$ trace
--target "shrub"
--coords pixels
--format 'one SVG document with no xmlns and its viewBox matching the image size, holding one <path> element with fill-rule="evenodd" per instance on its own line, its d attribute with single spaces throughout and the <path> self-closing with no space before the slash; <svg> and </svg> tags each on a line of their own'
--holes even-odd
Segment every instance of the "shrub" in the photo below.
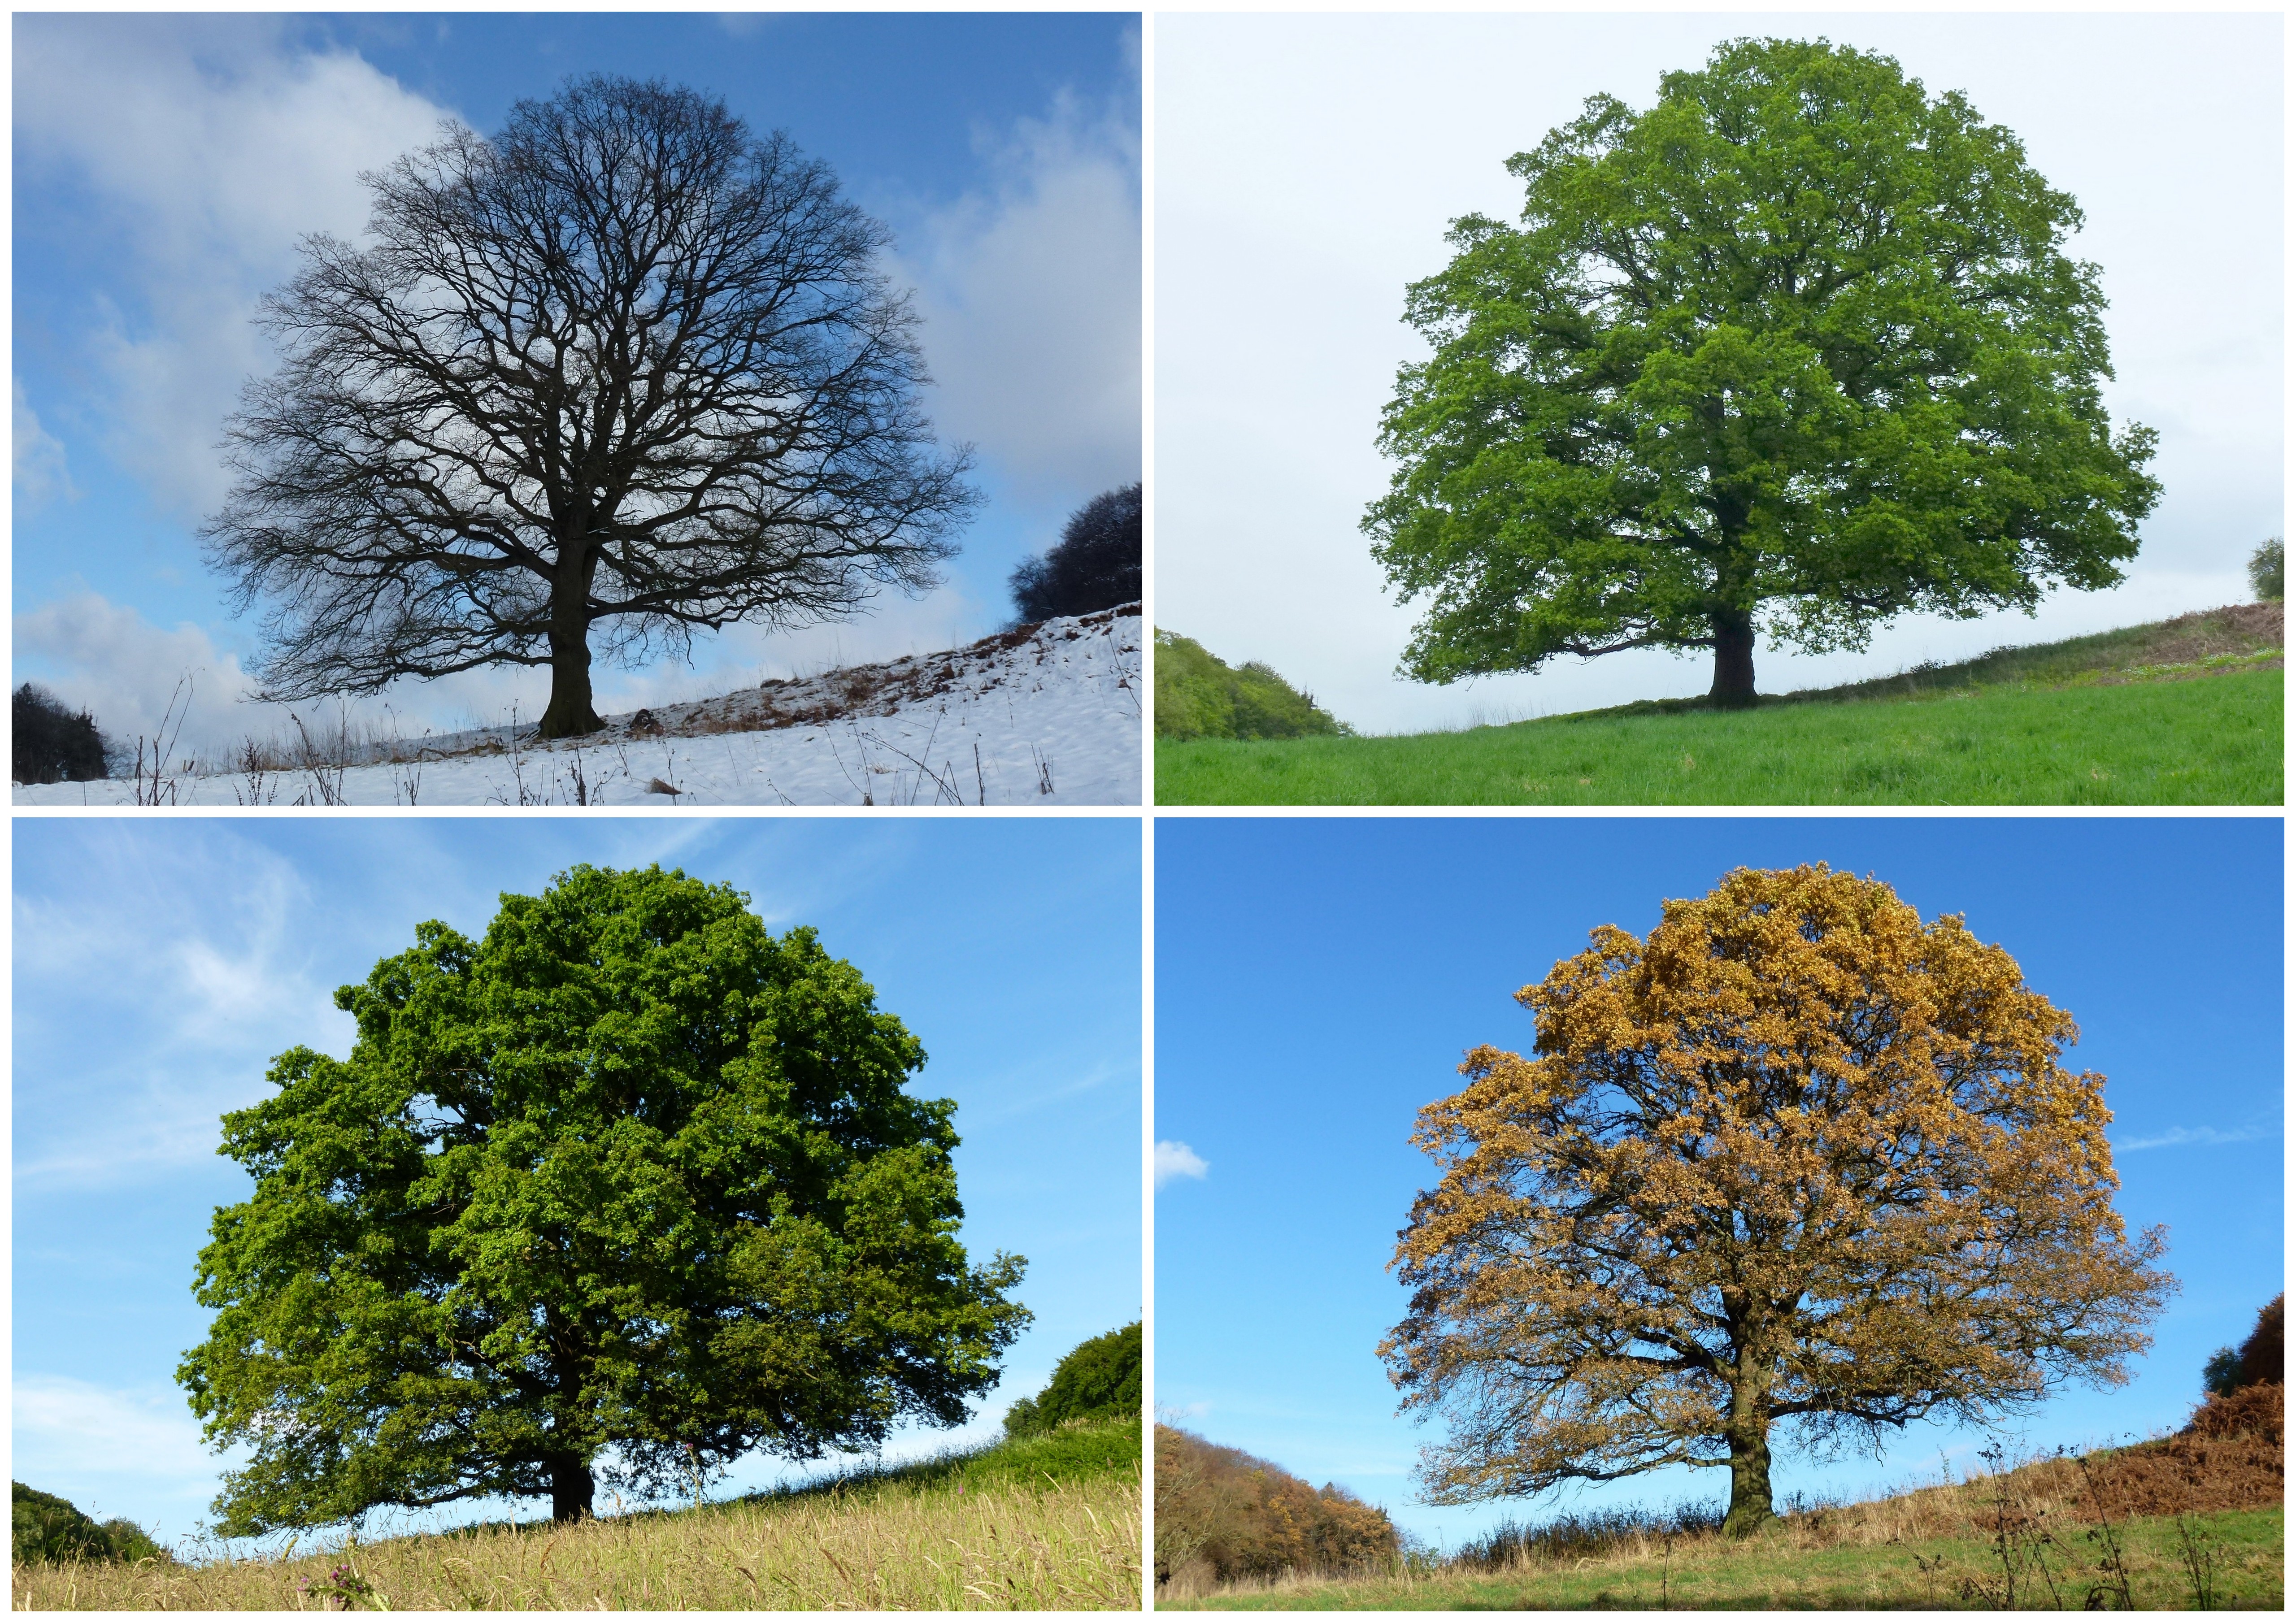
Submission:
<svg viewBox="0 0 2296 1623">
<path fill-rule="evenodd" d="M 1337 1572 L 1389 1560 L 1401 1548 L 1398 1535 L 1385 1512 L 1332 1483 L 1319 1490 L 1271 1463 L 1176 1428 L 1156 1427 L 1155 1526 L 1157 1579 L 1162 1584 L 1181 1569 L 1192 1568 L 1222 1583 L 1241 1578 L 1280 1576 L 1287 1568 L 1300 1571 Z"/>
<path fill-rule="evenodd" d="M 12 1481 L 12 1553 L 16 1563 L 27 1564 L 37 1562 L 169 1560 L 168 1553 L 136 1524 L 119 1517 L 100 1525 L 64 1498 Z"/>
<path fill-rule="evenodd" d="M 1009 578 L 1019 619 L 1024 623 L 1087 613 L 1141 600 L 1142 593 L 1143 486 L 1136 484 L 1101 495 L 1069 518 L 1059 543 L 1042 556 L 1025 559 Z"/>
<path fill-rule="evenodd" d="M 76 715 L 47 691 L 29 681 L 13 692 L 12 705 L 12 777 L 18 783 L 40 783 L 101 779 L 106 775 L 107 742 L 90 713 L 84 709 Z"/>
<path fill-rule="evenodd" d="M 1083 1342 L 1061 1359 L 1046 1390 L 1034 1398 L 1022 1398 L 1008 1410 L 1004 1423 L 1008 1436 L 1021 1437 L 1048 1431 L 1068 1421 L 1117 1415 L 1139 1415 L 1143 1396 L 1143 1324 L 1136 1323 Z"/>
<path fill-rule="evenodd" d="M 2284 545 L 2281 537 L 2272 537 L 2261 543 L 2249 561 L 2248 570 L 2252 586 L 2259 601 L 2282 601 L 2284 596 Z"/>
<path fill-rule="evenodd" d="M 1315 704 L 1312 696 L 1297 692 L 1265 662 L 1250 661 L 1234 669 L 1191 639 L 1160 629 L 1156 634 L 1155 683 L 1155 727 L 1158 737 L 1248 739 L 1350 734 L 1353 730 Z"/>
<path fill-rule="evenodd" d="M 2284 1381 L 2284 1292 L 2259 1309 L 2257 1323 L 2247 1340 L 2237 1348 L 2222 1348 L 2209 1359 L 2203 1370 L 2203 1386 L 2210 1394 L 2223 1398 L 2248 1386 Z"/>
</svg>

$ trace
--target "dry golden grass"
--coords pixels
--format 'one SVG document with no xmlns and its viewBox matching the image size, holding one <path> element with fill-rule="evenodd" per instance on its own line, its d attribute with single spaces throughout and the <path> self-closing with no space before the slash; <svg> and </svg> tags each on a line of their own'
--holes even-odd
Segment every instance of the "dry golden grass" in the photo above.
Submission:
<svg viewBox="0 0 2296 1623">
<path fill-rule="evenodd" d="M 861 1491 L 616 1518 L 569 1529 L 494 1529 L 404 1538 L 305 1556 L 197 1565 L 78 1564 L 12 1567 L 12 1605 L 18 1610 L 345 1610 L 304 1587 L 343 1567 L 371 1591 L 348 1604 L 359 1610 L 1136 1610 L 1141 1603 L 1141 1491 L 1136 1482 L 1104 1478 L 1045 1487 L 890 1483 Z"/>
</svg>

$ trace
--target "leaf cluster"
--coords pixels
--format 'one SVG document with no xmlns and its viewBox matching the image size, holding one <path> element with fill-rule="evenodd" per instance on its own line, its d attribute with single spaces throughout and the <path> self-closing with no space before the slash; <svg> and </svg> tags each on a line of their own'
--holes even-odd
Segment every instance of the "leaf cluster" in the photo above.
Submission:
<svg viewBox="0 0 2296 1623">
<path fill-rule="evenodd" d="M 1004 1423 L 1007 1436 L 1018 1438 L 1045 1433 L 1070 1421 L 1139 1414 L 1143 1401 L 1143 1324 L 1136 1322 L 1081 1343 L 1060 1360 L 1046 1389 L 1036 1397 L 1021 1398 L 1007 1410 Z"/>
<path fill-rule="evenodd" d="M 12 1480 L 12 1557 L 19 1564 L 81 1561 L 171 1562 L 173 1558 L 138 1525 L 122 1517 L 99 1523 L 63 1498 Z"/>
<path fill-rule="evenodd" d="M 1352 735 L 1352 728 L 1316 705 L 1312 696 L 1292 688 L 1267 663 L 1251 660 L 1233 668 L 1193 640 L 1160 629 L 1156 634 L 1154 731 L 1159 738 L 1278 738 Z"/>
</svg>

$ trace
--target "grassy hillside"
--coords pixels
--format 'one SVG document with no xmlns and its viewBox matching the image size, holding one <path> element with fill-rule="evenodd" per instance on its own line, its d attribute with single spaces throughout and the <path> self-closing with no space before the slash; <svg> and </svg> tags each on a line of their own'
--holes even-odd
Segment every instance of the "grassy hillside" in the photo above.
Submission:
<svg viewBox="0 0 2296 1623">
<path fill-rule="evenodd" d="M 2282 606 L 2244 606 L 1904 673 L 1893 678 L 1767 700 L 1754 711 L 1714 712 L 1701 701 L 1661 701 L 1458 732 L 1379 738 L 1308 738 L 1252 742 L 1158 739 L 1155 795 L 1160 804 L 2277 804 L 2283 798 Z"/>
<path fill-rule="evenodd" d="M 1422 1557 L 1348 1576 L 1304 1576 L 1218 1585 L 1171 1583 L 1158 1590 L 1158 1610 L 1969 1609 L 1975 1610 L 2282 1609 L 2284 1597 L 2282 1388 L 2275 1383 L 2224 1419 L 2259 1428 L 2230 1435 L 2188 1433 L 2082 1457 L 2043 1457 L 2007 1470 L 1997 1455 L 1985 1473 L 1855 1504 L 1800 1509 L 1750 1540 L 1724 1539 L 1712 1510 L 1571 1517 L 1531 1531 L 1508 1528 L 1442 1562 Z"/>
<path fill-rule="evenodd" d="M 11 1567 L 14 1609 L 321 1610 L 331 1595 L 357 1610 L 1137 1610 L 1141 1593 L 1141 1433 L 1138 1421 L 1066 1425 L 1049 1433 L 696 1510 L 632 1513 L 561 1529 L 545 1522 L 390 1539 L 314 1553 L 182 1564 L 70 1562 Z"/>
</svg>

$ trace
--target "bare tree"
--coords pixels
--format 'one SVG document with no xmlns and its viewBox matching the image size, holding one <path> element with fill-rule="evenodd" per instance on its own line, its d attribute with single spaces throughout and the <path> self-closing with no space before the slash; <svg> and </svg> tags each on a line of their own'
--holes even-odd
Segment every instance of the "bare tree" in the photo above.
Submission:
<svg viewBox="0 0 2296 1623">
<path fill-rule="evenodd" d="M 266 299 L 260 321 L 283 357 L 276 374 L 250 384 L 226 442 L 240 480 L 204 531 L 212 564 L 234 577 L 238 608 L 265 602 L 264 695 L 295 701 L 502 663 L 551 666 L 544 737 L 594 732 L 590 645 L 624 664 L 689 651 L 693 632 L 744 620 L 783 627 L 853 615 L 883 586 L 927 590 L 976 494 L 964 482 L 967 451 L 939 456 L 915 398 L 926 378 L 909 305 L 876 268 L 889 234 L 839 194 L 834 176 L 778 132 L 759 141 L 721 102 L 659 83 L 594 77 L 571 81 L 549 102 L 521 102 L 493 140 L 450 121 L 439 142 L 364 178 L 375 195 L 369 248 L 309 236 L 299 275 Z"/>
</svg>

